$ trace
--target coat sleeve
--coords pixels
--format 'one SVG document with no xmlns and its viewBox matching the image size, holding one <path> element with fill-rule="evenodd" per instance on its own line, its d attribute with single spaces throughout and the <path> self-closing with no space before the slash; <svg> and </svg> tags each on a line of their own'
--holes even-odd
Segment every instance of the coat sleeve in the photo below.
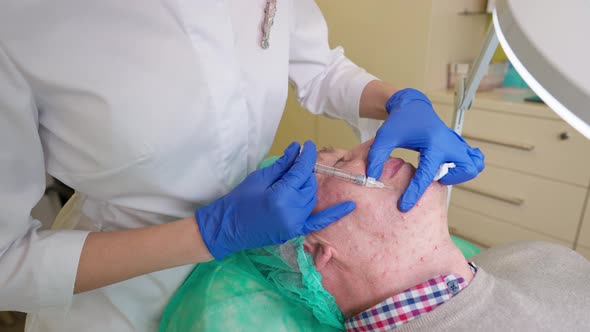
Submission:
<svg viewBox="0 0 590 332">
<path fill-rule="evenodd" d="M 330 50 L 328 42 L 328 32 L 326 22 L 315 1 L 311 0 L 292 0 L 293 19 L 291 23 L 289 76 L 291 83 L 295 88 L 297 99 L 302 106 L 314 114 L 321 114 L 344 120 L 358 130 L 359 126 L 359 107 L 361 94 L 365 86 L 371 81 L 378 79 L 356 65 L 344 56 L 344 50 L 340 47 Z"/>
<path fill-rule="evenodd" d="M 79 258 L 87 233 L 79 231 L 40 231 L 41 223 L 30 216 L 31 210 L 43 195 L 45 187 L 45 171 L 43 149 L 39 133 L 39 113 L 35 104 L 31 89 L 17 67 L 0 46 L 0 310 L 14 310 L 26 312 L 35 312 L 45 309 L 60 309 L 67 308 L 71 302 Z"/>
</svg>

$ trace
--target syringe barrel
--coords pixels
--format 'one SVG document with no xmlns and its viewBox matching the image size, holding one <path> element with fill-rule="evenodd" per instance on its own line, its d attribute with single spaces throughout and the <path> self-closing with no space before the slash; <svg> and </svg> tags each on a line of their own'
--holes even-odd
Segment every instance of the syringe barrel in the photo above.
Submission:
<svg viewBox="0 0 590 332">
<path fill-rule="evenodd" d="M 359 185 L 366 185 L 366 177 L 363 175 L 355 174 L 341 170 L 337 168 L 329 166 L 316 163 L 314 167 L 314 172 L 326 175 L 335 177 L 352 182 Z"/>
</svg>

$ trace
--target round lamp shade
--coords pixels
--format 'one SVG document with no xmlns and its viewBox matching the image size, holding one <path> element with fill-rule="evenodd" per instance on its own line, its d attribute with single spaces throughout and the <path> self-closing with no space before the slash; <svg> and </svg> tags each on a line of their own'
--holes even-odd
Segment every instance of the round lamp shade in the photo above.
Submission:
<svg viewBox="0 0 590 332">
<path fill-rule="evenodd" d="M 535 93 L 562 118 L 590 140 L 590 0 L 497 0 L 493 18 L 494 25 L 499 41 L 512 64 Z"/>
</svg>

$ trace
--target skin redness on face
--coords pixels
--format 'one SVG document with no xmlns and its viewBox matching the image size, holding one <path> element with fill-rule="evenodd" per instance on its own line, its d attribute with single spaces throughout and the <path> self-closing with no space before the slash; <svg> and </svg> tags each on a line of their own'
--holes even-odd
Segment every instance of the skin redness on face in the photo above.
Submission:
<svg viewBox="0 0 590 332">
<path fill-rule="evenodd" d="M 379 298 L 381 292 L 393 292 L 396 286 L 411 284 L 416 273 L 430 275 L 429 269 L 433 260 L 432 255 L 425 251 L 436 252 L 432 247 L 447 248 L 448 229 L 446 223 L 446 187 L 435 182 L 428 188 L 416 207 L 406 213 L 399 211 L 397 207 L 397 201 L 408 185 L 416 169 L 410 164 L 399 158 L 391 158 L 385 162 L 382 175 L 379 180 L 392 189 L 368 188 L 336 178 L 321 174 L 316 174 L 318 185 L 318 201 L 315 212 L 345 201 L 354 201 L 357 207 L 353 212 L 322 230 L 310 234 L 306 237 L 305 248 L 312 256 L 316 267 L 322 276 L 322 284 L 335 297 L 340 308 L 346 313 L 350 313 L 375 299 L 373 297 L 364 299 L 362 294 L 371 294 Z M 343 150 L 331 148 L 322 148 L 318 153 L 318 163 L 339 168 L 345 171 L 360 174 L 366 174 L 368 151 L 372 143 L 372 139 L 350 150 Z M 375 289 L 367 289 L 372 285 L 380 285 Z M 423 271 L 418 265 L 427 266 Z"/>
<path fill-rule="evenodd" d="M 384 165 L 383 174 L 379 180 L 393 189 L 384 189 L 363 187 L 340 179 L 321 174 L 316 174 L 318 182 L 318 201 L 314 212 L 327 208 L 335 204 L 346 201 L 352 201 L 356 202 L 356 208 L 353 212 L 322 231 L 311 234 L 310 239 L 317 239 L 322 241 L 351 243 L 350 247 L 339 246 L 341 250 L 348 251 L 347 255 L 362 256 L 358 247 L 352 243 L 356 242 L 363 243 L 361 233 L 372 239 L 394 239 L 406 225 L 398 227 L 392 227 L 392 220 L 407 221 L 418 219 L 437 210 L 437 216 L 446 217 L 441 211 L 446 211 L 446 188 L 437 182 L 432 184 L 420 201 L 434 201 L 433 205 L 428 203 L 426 208 L 417 207 L 404 214 L 397 209 L 397 201 L 409 183 L 416 170 L 413 166 L 398 158 L 390 158 Z M 346 171 L 361 174 L 366 174 L 366 160 L 369 148 L 374 141 L 370 140 L 350 150 L 343 150 L 331 148 L 322 148 L 318 154 L 318 162 L 325 165 L 333 166 Z M 352 233 L 358 234 L 354 238 L 350 237 Z"/>
<path fill-rule="evenodd" d="M 396 203 L 408 184 L 415 171 L 412 165 L 398 158 L 390 158 L 384 165 L 382 177 L 377 180 L 394 189 L 381 189 L 364 187 L 335 178 L 319 174 L 317 175 L 318 185 L 318 205 L 316 211 L 342 201 L 351 200 L 357 202 L 357 209 L 374 209 L 374 212 L 402 214 L 397 208 Z M 343 150 L 331 148 L 322 148 L 318 154 L 318 163 L 334 167 L 357 174 L 366 174 L 366 160 L 369 148 L 373 140 L 364 143 L 351 150 Z"/>
</svg>

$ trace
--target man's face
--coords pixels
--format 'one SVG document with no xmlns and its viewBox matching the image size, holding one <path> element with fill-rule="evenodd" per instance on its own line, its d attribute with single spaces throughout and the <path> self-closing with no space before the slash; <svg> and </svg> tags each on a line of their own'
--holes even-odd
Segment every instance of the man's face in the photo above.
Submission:
<svg viewBox="0 0 590 332">
<path fill-rule="evenodd" d="M 320 210 L 342 201 L 351 200 L 357 202 L 357 209 L 369 209 L 387 212 L 388 217 L 393 213 L 402 214 L 397 208 L 397 202 L 409 183 L 416 169 L 410 164 L 399 158 L 389 158 L 384 164 L 382 176 L 379 180 L 392 189 L 367 188 L 333 177 L 320 174 L 316 175 L 318 182 L 318 203 L 316 210 Z M 366 174 L 367 162 L 366 162 L 368 151 L 374 140 L 370 140 L 350 150 L 344 150 L 328 148 L 322 148 L 318 154 L 318 163 L 334 167 L 357 174 Z M 443 187 L 437 182 L 431 186 L 438 187 Z"/>
<path fill-rule="evenodd" d="M 410 257 L 418 246 L 424 247 L 433 237 L 433 233 L 446 232 L 446 188 L 437 182 L 430 185 L 415 207 L 405 214 L 397 209 L 397 202 L 409 183 L 416 169 L 410 164 L 398 158 L 391 158 L 385 162 L 382 175 L 379 180 L 392 189 L 367 188 L 328 175 L 316 174 L 318 185 L 318 201 L 314 213 L 345 201 L 354 201 L 357 209 L 340 220 L 319 231 L 308 234 L 304 246 L 306 251 L 313 257 L 315 266 L 321 275 L 324 288 L 334 296 L 339 307 L 346 316 L 354 312 L 357 299 L 351 298 L 352 291 L 366 284 L 366 271 L 375 272 L 385 280 L 393 274 L 401 274 L 405 271 L 397 271 L 395 266 L 401 257 Z M 322 149 L 318 154 L 318 163 L 334 167 L 357 174 L 366 174 L 366 161 L 368 152 L 373 140 L 362 144 L 351 150 Z"/>
<path fill-rule="evenodd" d="M 416 206 L 407 213 L 403 213 L 397 209 L 397 202 L 409 183 L 416 169 L 410 164 L 399 158 L 391 158 L 384 163 L 382 176 L 379 180 L 392 189 L 384 189 L 363 187 L 334 177 L 320 174 L 316 175 L 318 182 L 318 202 L 314 211 L 319 211 L 341 202 L 353 200 L 356 204 L 356 210 L 338 222 L 321 231 L 314 233 L 310 236 L 331 242 L 351 241 L 351 233 L 365 233 L 367 237 L 390 238 L 395 238 L 396 227 L 392 227 L 392 221 L 410 219 L 427 210 L 431 213 L 432 209 L 446 211 L 446 188 L 437 182 L 433 183 L 427 190 Z M 357 174 L 366 174 L 367 165 L 366 161 L 368 152 L 373 140 L 369 140 L 351 150 L 344 150 L 325 148 L 318 153 L 318 163 L 334 167 Z M 361 238 L 360 234 L 355 238 Z"/>
</svg>

